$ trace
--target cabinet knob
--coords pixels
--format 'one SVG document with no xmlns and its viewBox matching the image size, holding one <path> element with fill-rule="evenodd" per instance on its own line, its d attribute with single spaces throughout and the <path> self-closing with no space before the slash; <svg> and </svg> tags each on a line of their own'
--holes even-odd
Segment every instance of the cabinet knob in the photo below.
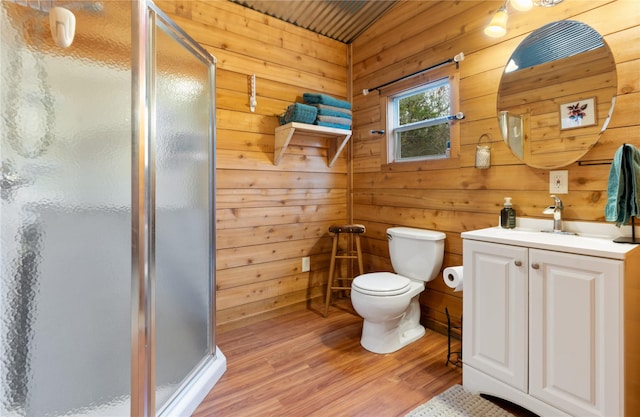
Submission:
<svg viewBox="0 0 640 417">
<path fill-rule="evenodd" d="M 522 266 L 522 262 L 519 260 L 515 260 L 514 262 L 515 266 L 519 267 Z"/>
<path fill-rule="evenodd" d="M 540 267 L 538 263 L 535 263 L 531 264 L 532 269 L 536 269 L 536 270 L 540 268 Z"/>
</svg>

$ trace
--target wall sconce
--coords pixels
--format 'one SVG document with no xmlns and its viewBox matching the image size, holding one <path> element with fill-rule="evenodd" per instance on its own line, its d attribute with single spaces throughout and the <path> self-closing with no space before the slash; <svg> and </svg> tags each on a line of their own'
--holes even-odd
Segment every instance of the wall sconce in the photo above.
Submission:
<svg viewBox="0 0 640 417">
<path fill-rule="evenodd" d="M 485 133 L 480 136 L 476 149 L 475 162 L 475 167 L 479 169 L 486 169 L 490 168 L 491 164 L 491 136 Z M 489 144 L 483 144 L 481 143 L 483 139 L 487 140 Z"/>
<path fill-rule="evenodd" d="M 503 36 L 507 33 L 506 26 L 508 18 L 507 12 L 506 3 L 495 13 L 488 26 L 485 27 L 484 32 L 488 37 L 498 38 Z"/>
<path fill-rule="evenodd" d="M 533 1 L 531 0 L 510 0 L 510 3 L 513 8 L 518 11 L 522 11 L 523 12 L 531 10 L 533 6 Z"/>
<path fill-rule="evenodd" d="M 562 2 L 564 0 L 506 0 L 502 6 L 500 7 L 492 18 L 489 24 L 485 27 L 484 32 L 488 37 L 498 38 L 504 36 L 508 30 L 506 28 L 508 19 L 507 8 L 508 3 L 514 10 L 525 12 L 531 10 L 533 6 L 546 7 L 552 7 Z"/>
</svg>

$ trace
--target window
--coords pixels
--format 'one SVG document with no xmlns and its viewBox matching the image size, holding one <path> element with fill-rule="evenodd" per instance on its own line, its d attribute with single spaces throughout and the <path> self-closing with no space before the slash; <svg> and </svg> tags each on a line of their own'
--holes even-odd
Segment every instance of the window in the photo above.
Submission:
<svg viewBox="0 0 640 417">
<path fill-rule="evenodd" d="M 459 129 L 456 121 L 450 120 L 450 116 L 456 113 L 458 108 L 457 97 L 458 80 L 457 75 L 451 75 L 451 70 L 442 69 L 433 71 L 398 84 L 393 90 L 383 93 L 382 103 L 386 104 L 387 148 L 388 163 L 398 163 L 434 161 L 439 160 L 445 161 L 457 157 Z"/>
</svg>

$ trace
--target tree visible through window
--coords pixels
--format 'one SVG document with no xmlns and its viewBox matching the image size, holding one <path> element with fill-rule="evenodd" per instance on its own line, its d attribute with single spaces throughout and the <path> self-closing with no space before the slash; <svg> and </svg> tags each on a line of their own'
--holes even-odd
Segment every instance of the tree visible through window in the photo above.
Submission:
<svg viewBox="0 0 640 417">
<path fill-rule="evenodd" d="M 448 157 L 447 148 L 450 142 L 451 131 L 449 117 L 452 113 L 451 108 L 451 90 L 448 78 L 444 78 L 389 97 L 392 126 L 393 142 L 393 153 L 395 162 L 442 158 Z"/>
</svg>

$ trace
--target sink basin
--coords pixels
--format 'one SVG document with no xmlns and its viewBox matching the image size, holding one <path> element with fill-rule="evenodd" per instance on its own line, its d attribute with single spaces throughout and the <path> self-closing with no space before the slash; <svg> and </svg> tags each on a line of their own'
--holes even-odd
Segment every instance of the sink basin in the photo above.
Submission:
<svg viewBox="0 0 640 417">
<path fill-rule="evenodd" d="M 495 227 L 461 233 L 461 237 L 465 239 L 473 239 L 532 248 L 565 252 L 617 259 L 624 259 L 625 253 L 629 251 L 632 245 L 612 242 L 616 236 L 612 236 L 600 229 L 586 230 L 593 233 L 578 234 L 572 231 L 554 232 L 549 229 L 543 230 L 544 225 L 536 224 L 537 228 L 519 227 L 512 229 L 507 229 Z"/>
</svg>

